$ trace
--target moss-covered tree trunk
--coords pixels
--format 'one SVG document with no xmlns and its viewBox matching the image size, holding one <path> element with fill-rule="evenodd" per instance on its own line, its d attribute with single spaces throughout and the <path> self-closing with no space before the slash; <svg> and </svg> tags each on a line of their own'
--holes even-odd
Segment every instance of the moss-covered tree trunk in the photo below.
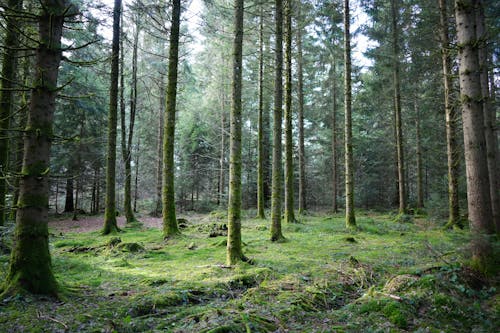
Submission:
<svg viewBox="0 0 500 333">
<path fill-rule="evenodd" d="M 464 139 L 465 161 L 467 182 L 468 213 L 473 239 L 471 248 L 475 267 L 485 271 L 492 262 L 492 250 L 490 241 L 488 236 L 495 232 L 493 221 L 490 193 L 486 141 L 484 133 L 484 124 L 483 101 L 481 89 L 479 54 L 479 47 L 483 44 L 478 41 L 476 33 L 476 13 L 479 9 L 480 4 L 478 0 L 455 0 L 455 9 L 457 32 L 457 41 L 459 60 L 460 97 L 462 109 Z"/>
<path fill-rule="evenodd" d="M 232 106 L 230 116 L 230 155 L 229 178 L 228 224 L 227 259 L 227 265 L 233 265 L 245 259 L 242 251 L 241 230 L 241 177 L 242 159 L 241 144 L 242 132 L 241 117 L 242 105 L 241 101 L 242 81 L 242 60 L 244 0 L 235 0 L 234 23 L 233 60 L 232 87 Z"/>
<path fill-rule="evenodd" d="M 354 171 L 352 137 L 352 112 L 351 105 L 352 101 L 351 74 L 351 56 L 350 33 L 350 17 L 349 0 L 344 0 L 344 62 L 345 72 L 344 76 L 345 120 L 345 167 L 346 209 L 346 227 L 351 228 L 356 228 L 356 223 L 354 207 Z"/>
<path fill-rule="evenodd" d="M 397 159 L 398 181 L 399 207 L 399 213 L 401 214 L 406 213 L 407 206 L 406 201 L 405 171 L 404 160 L 403 126 L 402 121 L 400 77 L 400 60 L 398 20 L 399 14 L 399 9 L 395 0 L 391 0 L 392 24 L 393 62 L 393 76 L 395 127 L 396 131 L 396 145 Z"/>
<path fill-rule="evenodd" d="M 281 228 L 281 212 L 282 168 L 282 106 L 283 90 L 282 83 L 283 61 L 283 5 L 282 0 L 275 0 L 275 76 L 273 122 L 273 142 L 272 165 L 272 187 L 271 210 L 271 241 L 280 241 L 284 239 Z"/>
<path fill-rule="evenodd" d="M 265 219 L 265 209 L 264 186 L 264 166 L 265 162 L 264 147 L 264 123 L 263 119 L 264 113 L 264 70 L 264 42 L 263 5 L 260 5 L 259 30 L 259 61 L 258 96 L 259 99 L 258 104 L 258 156 L 257 179 L 257 218 Z"/>
<path fill-rule="evenodd" d="M 137 106 L 137 72 L 138 50 L 140 27 L 139 19 L 137 13 L 134 13 L 135 26 L 132 50 L 132 72 L 129 102 L 130 108 L 128 132 L 125 123 L 125 106 L 121 107 L 120 113 L 121 117 L 121 147 L 125 173 L 124 196 L 124 211 L 127 223 L 137 222 L 132 207 L 132 169 L 131 165 L 132 157 L 132 146 Z M 121 69 L 122 73 L 121 77 L 123 78 L 123 70 L 124 66 L 123 55 L 124 51 L 122 47 L 122 64 Z M 121 90 L 124 90 L 123 80 L 122 78 Z"/>
<path fill-rule="evenodd" d="M 112 43 L 111 66 L 110 103 L 108 117 L 108 133 L 107 152 L 106 175 L 106 186 L 105 209 L 104 224 L 102 232 L 104 235 L 120 231 L 117 225 L 116 212 L 116 195 L 115 191 L 116 163 L 117 118 L 118 102 L 119 61 L 120 49 L 120 28 L 121 6 L 121 0 L 115 0 L 113 12 L 113 36 Z"/>
<path fill-rule="evenodd" d="M 295 223 L 296 221 L 294 211 L 294 177 L 293 154 L 292 121 L 292 54 L 291 47 L 292 41 L 291 6 L 291 0 L 284 0 L 285 24 L 285 206 L 284 215 L 286 223 Z"/>
<path fill-rule="evenodd" d="M 332 72 L 331 76 L 332 84 L 332 105 L 331 126 L 331 130 L 332 162 L 332 209 L 333 213 L 338 213 L 338 203 L 337 199 L 338 189 L 338 173 L 337 150 L 337 100 L 336 61 L 335 56 L 332 60 Z"/>
<path fill-rule="evenodd" d="M 24 151 L 20 185 L 20 193 L 14 239 L 9 268 L 5 281 L 4 293 L 11 294 L 24 290 L 34 293 L 53 295 L 57 294 L 58 286 L 52 271 L 48 237 L 48 219 L 50 155 L 51 141 L 53 137 L 52 125 L 56 99 L 58 71 L 61 58 L 61 39 L 64 20 L 70 6 L 69 1 L 58 1 L 49 0 L 41 1 L 42 7 L 41 12 L 38 17 L 39 35 L 39 42 L 36 51 L 36 58 L 35 87 L 32 91 L 27 125 L 24 134 Z"/>
<path fill-rule="evenodd" d="M 448 182 L 448 220 L 447 227 L 463 227 L 460 218 L 458 187 L 459 167 L 459 151 L 457 143 L 457 122 L 458 118 L 457 109 L 453 105 L 451 90 L 452 88 L 452 81 L 450 47 L 448 29 L 447 0 L 439 0 L 440 14 L 440 33 L 441 51 L 444 93 L 444 99 L 446 130 L 447 154 Z"/>
<path fill-rule="evenodd" d="M 500 234 L 500 160 L 498 148 L 497 134 L 495 132 L 495 123 L 491 120 L 495 118 L 496 111 L 492 106 L 490 95 L 488 71 L 488 56 L 489 50 L 487 42 L 488 36 L 485 25 L 485 18 L 484 14 L 483 1 L 480 0 L 478 9 L 476 13 L 476 29 L 477 39 L 481 44 L 478 52 L 480 68 L 481 94 L 482 93 L 485 135 L 487 152 L 488 168 L 493 219 L 497 233 Z"/>
<path fill-rule="evenodd" d="M 164 131 L 163 162 L 163 185 L 162 196 L 163 234 L 164 238 L 172 237 L 180 233 L 176 217 L 174 178 L 174 149 L 175 127 L 176 100 L 177 94 L 177 84 L 179 49 L 179 35 L 180 23 L 181 5 L 180 0 L 172 0 L 172 17 L 170 33 L 169 55 L 169 59 L 167 83 L 166 108 Z"/>
<path fill-rule="evenodd" d="M 8 131 L 10 127 L 13 105 L 13 91 L 17 67 L 17 55 L 19 44 L 19 38 L 17 16 L 22 7 L 23 0 L 9 0 L 4 8 L 5 28 L 4 50 L 2 60 L 2 75 L 0 81 L 1 86 L 0 95 L 0 226 L 4 225 L 7 214 L 6 193 L 7 195 L 7 177 L 9 165 L 9 138 Z"/>
<path fill-rule="evenodd" d="M 302 37 L 302 27 L 301 4 L 300 0 L 297 3 L 298 12 L 297 13 L 297 58 L 297 83 L 298 111 L 298 126 L 299 138 L 298 143 L 299 165 L 299 198 L 298 196 L 299 205 L 298 210 L 299 214 L 303 214 L 307 208 L 307 196 L 306 167 L 305 146 L 304 142 L 305 138 L 304 127 L 304 108 L 303 73 L 303 60 Z"/>
</svg>

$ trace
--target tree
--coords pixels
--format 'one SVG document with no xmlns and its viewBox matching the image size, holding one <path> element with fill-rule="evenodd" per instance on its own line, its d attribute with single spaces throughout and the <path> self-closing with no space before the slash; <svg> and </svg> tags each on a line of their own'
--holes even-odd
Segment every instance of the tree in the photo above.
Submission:
<svg viewBox="0 0 500 333">
<path fill-rule="evenodd" d="M 141 18 L 138 12 L 138 8 L 133 8 L 133 19 L 135 27 L 134 30 L 132 50 L 132 72 L 130 94 L 129 102 L 130 106 L 128 133 L 126 129 L 125 114 L 125 105 L 122 105 L 121 110 L 121 143 L 122 157 L 124 165 L 125 173 L 124 198 L 124 210 L 127 223 L 137 222 L 132 207 L 132 190 L 131 186 L 132 178 L 132 171 L 131 167 L 132 155 L 132 146 L 137 106 L 137 85 L 138 81 L 137 77 L 139 37 L 141 29 Z M 124 87 L 122 79 L 121 90 L 123 91 Z M 123 60 L 122 62 L 122 77 L 123 79 Z M 123 56 L 123 49 L 122 51 L 122 58 Z"/>
<path fill-rule="evenodd" d="M 479 63 L 479 49 L 483 44 L 479 42 L 476 32 L 476 14 L 480 7 L 480 0 L 455 0 L 455 9 L 459 63 L 460 95 L 463 123 L 465 159 L 467 182 L 468 214 L 473 236 L 472 247 L 473 265 L 483 271 L 487 270 L 493 259 L 491 245 L 487 236 L 494 233 L 494 228 L 490 195 L 486 142 L 484 132 L 484 118 L 480 74 L 480 66 L 485 64 Z"/>
<path fill-rule="evenodd" d="M 336 63 L 336 59 L 337 58 L 333 57 L 332 62 L 332 71 L 331 75 L 332 87 L 332 104 L 331 127 L 331 135 L 332 157 L 332 209 L 333 213 L 337 213 L 338 211 L 337 192 L 338 194 L 338 177 L 337 148 L 337 108 L 337 92 Z"/>
<path fill-rule="evenodd" d="M 265 176 L 264 169 L 265 164 L 264 137 L 264 59 L 264 21 L 263 6 L 261 3 L 259 22 L 259 73 L 258 92 L 259 96 L 258 107 L 258 152 L 257 199 L 257 217 L 261 219 L 265 219 L 265 209 L 264 176 Z"/>
<path fill-rule="evenodd" d="M 39 294 L 57 295 L 58 286 L 52 271 L 51 258 L 49 250 L 48 229 L 49 176 L 50 168 L 49 162 L 51 143 L 53 135 L 52 127 L 60 62 L 62 54 L 61 41 L 65 17 L 75 12 L 74 8 L 69 1 L 60 1 L 46 0 L 41 2 L 41 12 L 38 16 L 39 38 L 36 54 L 36 73 L 30 102 L 28 123 L 24 135 L 24 148 L 23 163 L 17 214 L 15 236 L 8 273 L 5 280 L 4 289 L 4 294 L 13 294 L 23 290 Z"/>
<path fill-rule="evenodd" d="M 104 226 L 102 232 L 104 235 L 117 232 L 119 229 L 117 225 L 116 214 L 115 177 L 116 179 L 116 148 L 117 126 L 118 94 L 120 43 L 120 22 L 122 6 L 121 0 L 115 0 L 113 12 L 113 36 L 112 43 L 111 66 L 110 101 L 108 120 L 108 138 L 107 153 L 106 176 L 106 188 L 105 207 Z"/>
<path fill-rule="evenodd" d="M 351 228 L 355 228 L 356 224 L 354 208 L 354 171 L 352 137 L 352 114 L 351 105 L 352 101 L 351 80 L 351 56 L 350 33 L 350 17 L 349 0 L 344 0 L 344 61 L 345 67 L 344 82 L 345 131 L 345 167 L 346 209 L 346 227 Z"/>
<path fill-rule="evenodd" d="M 401 99 L 400 84 L 400 64 L 399 37 L 398 18 L 399 9 L 396 3 L 396 0 L 391 0 L 392 25 L 393 63 L 393 78 L 394 100 L 394 112 L 395 126 L 397 169 L 398 178 L 399 208 L 399 213 L 402 214 L 406 212 L 406 195 L 405 178 L 404 155 L 402 124 Z"/>
<path fill-rule="evenodd" d="M 285 102 L 285 208 L 284 212 L 285 218 L 285 222 L 290 223 L 295 223 L 296 221 L 294 211 L 294 168 L 293 164 L 292 111 L 292 53 L 291 49 L 292 41 L 292 27 L 291 18 L 292 14 L 291 3 L 292 0 L 284 0 L 285 2 L 284 10 L 285 20 Z"/>
<path fill-rule="evenodd" d="M 444 100 L 446 127 L 447 157 L 448 175 L 448 202 L 449 214 L 447 227 L 457 226 L 458 227 L 463 227 L 460 219 L 459 210 L 458 178 L 459 176 L 459 156 L 457 144 L 457 136 L 456 131 L 458 117 L 456 109 L 451 98 L 452 81 L 450 47 L 448 31 L 447 0 L 439 0 L 440 16 L 440 29 L 441 51 L 444 92 Z"/>
<path fill-rule="evenodd" d="M 303 32 L 301 12 L 301 0 L 297 0 L 297 5 L 298 10 L 297 29 L 297 73 L 298 121 L 298 131 L 299 137 L 298 144 L 299 166 L 299 211 L 298 209 L 299 214 L 303 214 L 307 208 L 307 201 L 306 190 L 307 186 L 306 181 L 306 167 L 304 139 L 304 104 L 303 71 L 303 60 L 302 37 Z"/>
<path fill-rule="evenodd" d="M 282 178 L 282 169 L 281 165 L 282 161 L 282 106 L 283 90 L 282 83 L 283 61 L 283 4 L 282 0 L 275 0 L 275 76 L 273 122 L 273 141 L 272 164 L 272 187 L 271 210 L 271 241 L 283 241 L 284 237 L 281 230 L 281 200 Z"/>
<path fill-rule="evenodd" d="M 162 207 L 163 223 L 163 234 L 164 238 L 172 237 L 180 233 L 176 217 L 174 178 L 174 151 L 175 129 L 176 97 L 177 99 L 177 78 L 179 51 L 179 36 L 181 7 L 180 0 L 172 0 L 172 17 L 170 34 L 169 55 L 166 100 L 166 111 L 164 129 L 163 156 L 163 184 L 162 197 L 163 203 Z"/>
<path fill-rule="evenodd" d="M 246 260 L 242 252 L 241 231 L 241 130 L 241 115 L 242 105 L 241 101 L 242 81 L 242 57 L 244 0 L 235 0 L 234 24 L 233 65 L 232 100 L 232 105 L 230 117 L 230 149 L 229 190 L 228 217 L 227 265 L 233 265 L 242 260 Z"/>
<path fill-rule="evenodd" d="M 13 91 L 17 67 L 17 54 L 19 46 L 19 35 L 18 31 L 19 27 L 17 16 L 22 7 L 23 0 L 9 0 L 5 9 L 4 14 L 6 18 L 6 31 L 4 43 L 5 50 L 3 54 L 2 63 L 0 99 L 0 130 L 1 134 L 0 139 L 0 226 L 4 225 L 7 214 L 6 203 L 7 184 L 9 152 L 9 136 L 7 131 L 10 129 L 13 105 Z"/>
<path fill-rule="evenodd" d="M 491 105 L 488 70 L 488 54 L 489 48 L 487 42 L 488 38 L 488 34 L 486 30 L 485 17 L 483 5 L 483 1 L 479 0 L 479 9 L 476 12 L 476 28 L 477 40 L 482 44 L 478 50 L 478 54 L 480 66 L 480 71 L 481 91 L 483 103 L 484 125 L 484 130 L 486 143 L 488 170 L 490 185 L 490 193 L 492 208 L 493 220 L 498 234 L 500 234 L 500 162 L 497 136 L 495 132 L 493 119 L 495 119 L 496 112 Z"/>
</svg>

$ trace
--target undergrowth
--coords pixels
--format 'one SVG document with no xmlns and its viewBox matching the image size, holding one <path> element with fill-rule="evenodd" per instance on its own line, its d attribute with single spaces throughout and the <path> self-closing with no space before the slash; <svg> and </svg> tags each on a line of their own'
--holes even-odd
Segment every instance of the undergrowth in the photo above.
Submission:
<svg viewBox="0 0 500 333">
<path fill-rule="evenodd" d="M 343 216 L 300 216 L 300 224 L 284 225 L 283 231 L 288 242 L 276 244 L 269 241 L 269 228 L 267 220 L 244 219 L 242 231 L 245 255 L 255 260 L 253 266 L 245 263 L 234 267 L 225 266 L 224 236 L 209 237 L 214 228 L 226 222 L 217 212 L 188 223 L 181 236 L 164 242 L 159 229 L 147 229 L 137 225 L 116 236 L 104 237 L 95 232 L 81 234 L 52 232 L 51 243 L 54 271 L 61 285 L 62 297 L 58 300 L 29 295 L 16 295 L 0 301 L 0 332 L 305 332 L 492 332 L 500 326 L 500 303 L 497 280 L 479 275 L 462 264 L 467 258 L 468 233 L 464 231 L 445 231 L 422 217 L 416 217 L 404 223 L 395 222 L 393 216 L 367 212 L 358 215 L 359 231 L 345 230 Z M 0 251 L 0 279 L 5 276 L 9 259 L 8 251 Z"/>
</svg>

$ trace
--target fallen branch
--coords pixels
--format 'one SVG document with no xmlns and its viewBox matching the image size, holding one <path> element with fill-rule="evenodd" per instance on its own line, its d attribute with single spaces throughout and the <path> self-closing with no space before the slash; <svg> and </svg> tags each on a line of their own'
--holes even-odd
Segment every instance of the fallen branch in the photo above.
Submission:
<svg viewBox="0 0 500 333">
<path fill-rule="evenodd" d="M 57 323 L 61 325 L 67 330 L 69 329 L 67 325 L 63 322 L 51 317 L 43 315 L 38 309 L 37 311 L 37 317 L 38 319 L 42 319 L 52 321 Z"/>
</svg>

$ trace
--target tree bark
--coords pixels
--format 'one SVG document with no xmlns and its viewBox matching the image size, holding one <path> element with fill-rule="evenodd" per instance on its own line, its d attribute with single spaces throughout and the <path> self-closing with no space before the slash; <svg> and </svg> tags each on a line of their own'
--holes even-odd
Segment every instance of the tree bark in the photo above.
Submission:
<svg viewBox="0 0 500 333">
<path fill-rule="evenodd" d="M 259 63 L 258 94 L 259 98 L 258 105 L 258 156 L 257 179 L 257 218 L 265 219 L 265 209 L 264 186 L 264 166 L 265 162 L 264 149 L 264 128 L 263 115 L 264 111 L 263 107 L 264 105 L 263 101 L 264 95 L 264 49 L 263 32 L 264 28 L 263 19 L 263 4 L 260 5 L 259 32 Z"/>
<path fill-rule="evenodd" d="M 241 173 L 242 163 L 241 140 L 242 132 L 241 117 L 242 105 L 241 101 L 242 81 L 242 59 L 244 0 L 235 0 L 234 23 L 233 62 L 232 85 L 232 105 L 230 117 L 230 156 L 228 218 L 227 260 L 227 265 L 233 265 L 242 260 L 246 260 L 242 252 L 241 231 Z"/>
<path fill-rule="evenodd" d="M 19 38 L 17 30 L 20 27 L 17 19 L 18 12 L 22 9 L 23 0 L 9 0 L 3 14 L 5 16 L 6 30 L 4 42 L 5 47 L 2 62 L 2 69 L 0 82 L 2 90 L 0 90 L 0 184 L 0 226 L 4 226 L 7 215 L 7 206 L 6 202 L 7 186 L 7 181 L 9 165 L 9 136 L 7 131 L 10 129 L 10 123 L 13 107 L 13 91 L 17 67 L 17 54 L 19 46 Z"/>
<path fill-rule="evenodd" d="M 281 228 L 281 201 L 282 179 L 282 106 L 283 90 L 282 83 L 283 61 L 283 5 L 282 0 L 275 0 L 275 76 L 273 122 L 273 142 L 272 165 L 272 187 L 271 210 L 271 241 L 280 241 L 284 240 Z"/>
<path fill-rule="evenodd" d="M 41 1 L 42 11 L 38 17 L 39 33 L 39 42 L 36 51 L 36 65 L 35 82 L 36 88 L 32 89 L 27 127 L 24 133 L 24 149 L 22 173 L 14 242 L 9 268 L 5 281 L 3 295 L 18 293 L 20 289 L 39 294 L 57 295 L 58 287 L 52 269 L 48 238 L 48 219 L 50 155 L 51 142 L 53 135 L 52 127 L 57 89 L 58 71 L 62 53 L 61 48 L 61 40 L 65 15 L 71 5 L 66 1 Z"/>
<path fill-rule="evenodd" d="M 64 212 L 73 212 L 75 208 L 74 207 L 74 192 L 73 194 L 74 188 L 74 184 L 73 175 L 68 175 L 68 177 L 66 180 L 65 201 L 65 205 Z"/>
<path fill-rule="evenodd" d="M 442 59 L 443 80 L 444 88 L 444 98 L 446 129 L 447 155 L 448 179 L 448 203 L 449 215 L 446 227 L 455 227 L 464 228 L 460 218 L 458 189 L 459 167 L 460 160 L 459 157 L 459 151 L 457 143 L 457 124 L 458 116 L 451 97 L 452 81 L 450 48 L 448 30 L 447 0 L 439 0 L 440 14 L 440 32 Z"/>
<path fill-rule="evenodd" d="M 298 97 L 298 124 L 299 140 L 298 144 L 299 164 L 299 208 L 298 210 L 299 214 L 304 214 L 307 208 L 307 190 L 306 167 L 305 145 L 304 142 L 305 138 L 304 127 L 304 108 L 303 73 L 303 61 L 302 38 L 302 28 L 301 5 L 301 0 L 297 2 L 298 11 L 297 28 L 297 91 Z"/>
<path fill-rule="evenodd" d="M 417 189 L 417 208 L 420 209 L 424 208 L 424 201 L 423 178 L 422 154 L 421 139 L 421 127 L 420 110 L 418 104 L 417 96 L 415 94 L 414 103 L 414 108 L 416 120 L 416 159 Z"/>
<path fill-rule="evenodd" d="M 336 61 L 335 56 L 332 62 L 332 121 L 331 125 L 332 145 L 332 207 L 333 213 L 338 213 L 338 203 L 337 199 L 338 187 L 338 180 L 337 149 L 337 98 L 337 93 L 336 70 Z"/>
<path fill-rule="evenodd" d="M 487 44 L 488 36 L 485 25 L 485 19 L 484 14 L 483 1 L 479 0 L 479 7 L 476 13 L 476 27 L 477 41 L 481 44 L 478 50 L 482 99 L 483 103 L 484 123 L 484 130 L 486 142 L 488 170 L 490 185 L 490 193 L 492 208 L 493 220 L 497 233 L 500 235 L 500 160 L 497 141 L 495 135 L 493 118 L 497 111 L 492 108 L 489 89 L 488 65 L 488 48 Z"/>
<path fill-rule="evenodd" d="M 158 117 L 157 142 L 157 150 L 156 173 L 156 203 L 154 213 L 154 217 L 160 217 L 162 212 L 162 181 L 163 159 L 163 140 L 164 134 L 163 129 L 164 123 L 165 103 L 165 99 L 162 93 L 165 90 L 164 75 L 163 72 L 160 77 L 160 108 Z"/>
<path fill-rule="evenodd" d="M 294 211 L 294 172 L 293 159 L 292 116 L 292 55 L 291 46 L 292 42 L 291 15 L 291 0 L 284 0 L 285 32 L 285 209 L 284 214 L 286 223 L 295 223 L 296 221 Z"/>
<path fill-rule="evenodd" d="M 406 201 L 405 171 L 404 160 L 404 145 L 403 140 L 401 103 L 400 82 L 400 63 L 399 36 L 398 23 L 397 23 L 399 15 L 399 9 L 395 0 L 391 0 L 392 22 L 393 61 L 393 73 L 394 95 L 394 109 L 395 117 L 396 139 L 397 162 L 398 176 L 399 209 L 399 213 L 402 214 L 406 213 L 407 208 Z"/>
<path fill-rule="evenodd" d="M 345 91 L 344 95 L 345 101 L 345 169 L 346 213 L 346 228 L 356 228 L 356 223 L 354 207 L 354 171 L 352 138 L 352 115 L 351 104 L 352 100 L 351 81 L 351 56 L 350 33 L 350 17 L 349 0 L 344 0 L 344 52 L 345 70 L 344 87 Z"/>
<path fill-rule="evenodd" d="M 135 27 L 132 51 L 132 73 L 130 95 L 129 102 L 130 108 L 128 134 L 125 123 L 125 109 L 124 104 L 121 110 L 121 142 L 122 156 L 125 172 L 124 197 L 124 211 L 127 223 L 137 222 L 132 205 L 132 170 L 131 166 L 132 156 L 132 144 L 134 131 L 136 111 L 137 101 L 137 71 L 138 51 L 139 35 L 140 33 L 139 18 L 135 17 Z M 123 47 L 121 51 L 122 61 L 121 71 L 122 71 L 121 79 L 122 83 L 121 88 L 123 92 L 124 87 L 123 83 L 124 53 Z"/>
<path fill-rule="evenodd" d="M 455 11 L 457 31 L 457 41 L 459 60 L 460 97 L 462 109 L 464 140 L 465 160 L 467 184 L 468 211 L 471 228 L 473 235 L 472 247 L 473 265 L 484 272 L 492 262 L 492 253 L 491 244 L 487 235 L 495 233 L 490 195 L 490 186 L 488 170 L 486 141 L 484 133 L 484 123 L 483 102 L 481 89 L 480 66 L 478 54 L 480 45 L 478 41 L 475 29 L 476 23 L 476 13 L 479 9 L 480 4 L 478 0 L 455 0 Z"/>
<path fill-rule="evenodd" d="M 180 0 L 172 0 L 172 18 L 170 35 L 169 54 L 169 60 L 167 84 L 166 109 L 164 132 L 163 161 L 163 186 L 162 195 L 163 235 L 165 239 L 180 234 L 176 217 L 174 178 L 174 150 L 175 128 L 175 116 L 176 110 L 178 63 L 179 53 L 179 36 L 181 5 Z"/>
<path fill-rule="evenodd" d="M 113 35 L 112 44 L 111 67 L 110 100 L 110 104 L 108 118 L 108 135 L 107 154 L 106 177 L 106 190 L 105 207 L 104 226 L 102 232 L 105 235 L 119 231 L 116 218 L 116 195 L 115 191 L 116 171 L 116 150 L 117 128 L 118 91 L 120 43 L 120 32 L 121 0 L 115 0 L 113 14 Z"/>
</svg>

